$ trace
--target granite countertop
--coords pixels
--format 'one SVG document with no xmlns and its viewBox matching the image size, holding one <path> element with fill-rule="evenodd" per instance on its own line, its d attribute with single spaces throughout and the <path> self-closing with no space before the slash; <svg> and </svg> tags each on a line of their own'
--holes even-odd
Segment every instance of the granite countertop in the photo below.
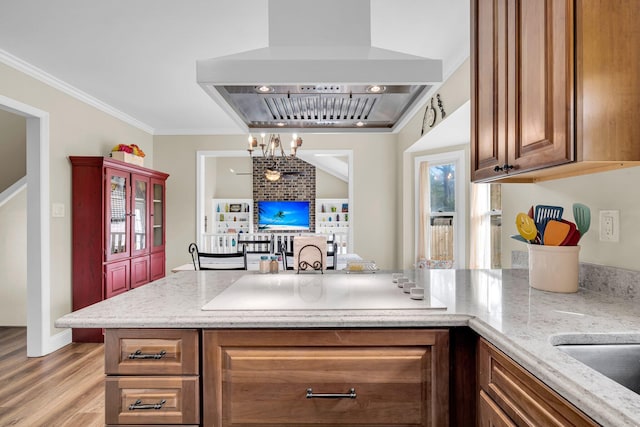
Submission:
<svg viewBox="0 0 640 427">
<path fill-rule="evenodd" d="M 55 322 L 57 327 L 154 328 L 291 328 L 318 327 L 439 327 L 468 326 L 500 349 L 599 423 L 608 426 L 640 426 L 640 396 L 618 384 L 556 349 L 552 344 L 590 341 L 640 342 L 640 306 L 632 301 L 581 288 L 576 294 L 562 294 L 539 291 L 528 286 L 527 270 L 418 270 L 404 272 L 445 305 L 446 309 L 424 310 L 403 309 L 353 310 L 281 310 L 205 311 L 200 309 L 247 272 L 184 271 L 64 316 Z M 384 277 L 382 273 L 376 273 L 377 278 Z"/>
</svg>

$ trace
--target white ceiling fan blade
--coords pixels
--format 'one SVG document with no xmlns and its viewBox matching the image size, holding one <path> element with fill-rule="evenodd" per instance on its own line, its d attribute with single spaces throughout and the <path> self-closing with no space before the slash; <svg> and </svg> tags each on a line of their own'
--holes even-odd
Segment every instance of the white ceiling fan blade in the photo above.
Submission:
<svg viewBox="0 0 640 427">
<path fill-rule="evenodd" d="M 252 173 L 250 172 L 236 172 L 234 169 L 230 168 L 230 172 L 234 174 L 239 176 L 240 175 L 252 175 Z"/>
</svg>

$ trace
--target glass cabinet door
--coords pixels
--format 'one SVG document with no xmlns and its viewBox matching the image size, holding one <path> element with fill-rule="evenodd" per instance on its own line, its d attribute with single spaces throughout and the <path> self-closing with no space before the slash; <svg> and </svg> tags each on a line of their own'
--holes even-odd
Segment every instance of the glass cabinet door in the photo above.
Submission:
<svg viewBox="0 0 640 427">
<path fill-rule="evenodd" d="M 149 252 L 149 226 L 148 222 L 149 214 L 149 178 L 133 174 L 132 177 L 132 217 L 131 230 L 132 241 L 131 241 L 133 256 L 143 254 Z"/>
<path fill-rule="evenodd" d="M 153 196 L 152 216 L 153 220 L 152 228 L 153 232 L 152 239 L 152 252 L 157 250 L 164 249 L 165 241 L 165 221 L 164 217 L 165 213 L 165 185 L 164 181 L 153 179 L 151 181 Z"/>
<path fill-rule="evenodd" d="M 107 179 L 105 183 L 107 187 L 105 192 L 106 198 L 105 202 L 106 206 L 106 260 L 111 260 L 128 257 L 130 253 L 128 234 L 130 219 L 129 213 L 130 209 L 128 180 L 130 175 L 127 173 L 107 168 L 106 173 Z"/>
</svg>

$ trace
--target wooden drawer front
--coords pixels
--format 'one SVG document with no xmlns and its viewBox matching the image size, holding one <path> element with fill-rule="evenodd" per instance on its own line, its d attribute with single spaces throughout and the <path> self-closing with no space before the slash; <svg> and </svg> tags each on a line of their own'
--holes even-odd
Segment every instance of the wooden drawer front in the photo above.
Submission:
<svg viewBox="0 0 640 427">
<path fill-rule="evenodd" d="M 294 349 L 272 350 L 250 349 L 225 350 L 223 357 L 223 411 L 227 414 L 224 425 L 269 424 L 300 425 L 304 423 L 319 423 L 339 425 L 370 423 L 380 423 L 384 425 L 426 425 L 427 413 L 427 402 L 429 398 L 429 380 L 424 377 L 430 373 L 430 349 L 393 348 L 389 349 L 354 349 Z M 348 393 L 352 388 L 355 392 L 356 398 L 306 398 L 306 392 L 310 387 L 314 393 Z"/>
<path fill-rule="evenodd" d="M 199 384 L 198 377 L 107 377 L 105 392 L 105 419 L 107 424 L 199 424 Z"/>
<path fill-rule="evenodd" d="M 479 427 L 517 427 L 511 420 L 485 392 L 481 389 L 479 399 L 479 406 L 478 410 L 479 422 Z"/>
<path fill-rule="evenodd" d="M 105 336 L 105 370 L 108 375 L 199 375 L 199 355 L 198 330 L 166 329 L 107 329 Z"/>
<path fill-rule="evenodd" d="M 518 426 L 562 426 L 566 425 L 585 426 L 598 426 L 592 420 L 540 381 L 482 338 L 479 343 L 478 363 L 479 369 L 479 385 L 491 397 Z"/>
<path fill-rule="evenodd" d="M 220 412 L 212 421 L 205 416 L 204 426 L 293 426 L 310 425 L 333 426 L 433 426 L 446 425 L 448 421 L 448 360 L 440 351 L 448 352 L 448 345 L 439 347 L 432 344 L 417 343 L 413 345 L 393 346 L 390 339 L 384 347 L 382 343 L 369 346 L 342 346 L 333 342 L 323 330 L 325 341 L 317 346 L 281 345 L 270 333 L 266 343 L 271 341 L 271 345 L 219 346 L 219 371 L 215 374 L 204 367 L 204 375 L 219 376 L 220 380 L 213 386 L 221 391 Z M 204 409 L 206 415 L 209 402 L 217 400 L 209 382 L 204 391 Z M 323 394 L 337 394 L 341 397 L 322 397 Z M 310 389 L 314 397 L 307 397 Z M 335 332 L 339 342 L 340 332 Z M 300 332 L 288 331 L 289 335 Z"/>
</svg>

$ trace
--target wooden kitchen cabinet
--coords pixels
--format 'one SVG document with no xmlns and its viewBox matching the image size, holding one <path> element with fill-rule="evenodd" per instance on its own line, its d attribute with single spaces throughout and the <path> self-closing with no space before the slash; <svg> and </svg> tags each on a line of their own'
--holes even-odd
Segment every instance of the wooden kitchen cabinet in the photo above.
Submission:
<svg viewBox="0 0 640 427">
<path fill-rule="evenodd" d="M 623 167 L 640 165 L 640 123 L 637 119 L 640 109 L 640 52 L 636 47 L 639 39 L 633 17 L 640 13 L 640 3 L 635 0 L 472 0 L 471 27 L 471 167 L 472 181 L 528 182 L 582 174 Z"/>
<path fill-rule="evenodd" d="M 71 156 L 72 174 L 72 266 L 73 310 L 79 309 L 143 285 L 164 276 L 165 208 L 165 184 L 168 174 L 102 157 L 85 157 Z M 73 329 L 73 342 L 102 342 L 102 329 Z"/>
<path fill-rule="evenodd" d="M 204 330 L 203 337 L 203 426 L 342 426 L 439 426 L 449 424 L 449 351 L 448 330 L 374 330 Z"/>
<path fill-rule="evenodd" d="M 105 334 L 105 418 L 106 425 L 198 425 L 200 421 L 200 396 L 199 331 L 194 329 L 108 329 Z"/>
<path fill-rule="evenodd" d="M 597 426 L 595 422 L 524 369 L 484 339 L 480 339 L 478 346 L 478 375 L 479 391 L 478 408 L 479 426 Z"/>
</svg>

